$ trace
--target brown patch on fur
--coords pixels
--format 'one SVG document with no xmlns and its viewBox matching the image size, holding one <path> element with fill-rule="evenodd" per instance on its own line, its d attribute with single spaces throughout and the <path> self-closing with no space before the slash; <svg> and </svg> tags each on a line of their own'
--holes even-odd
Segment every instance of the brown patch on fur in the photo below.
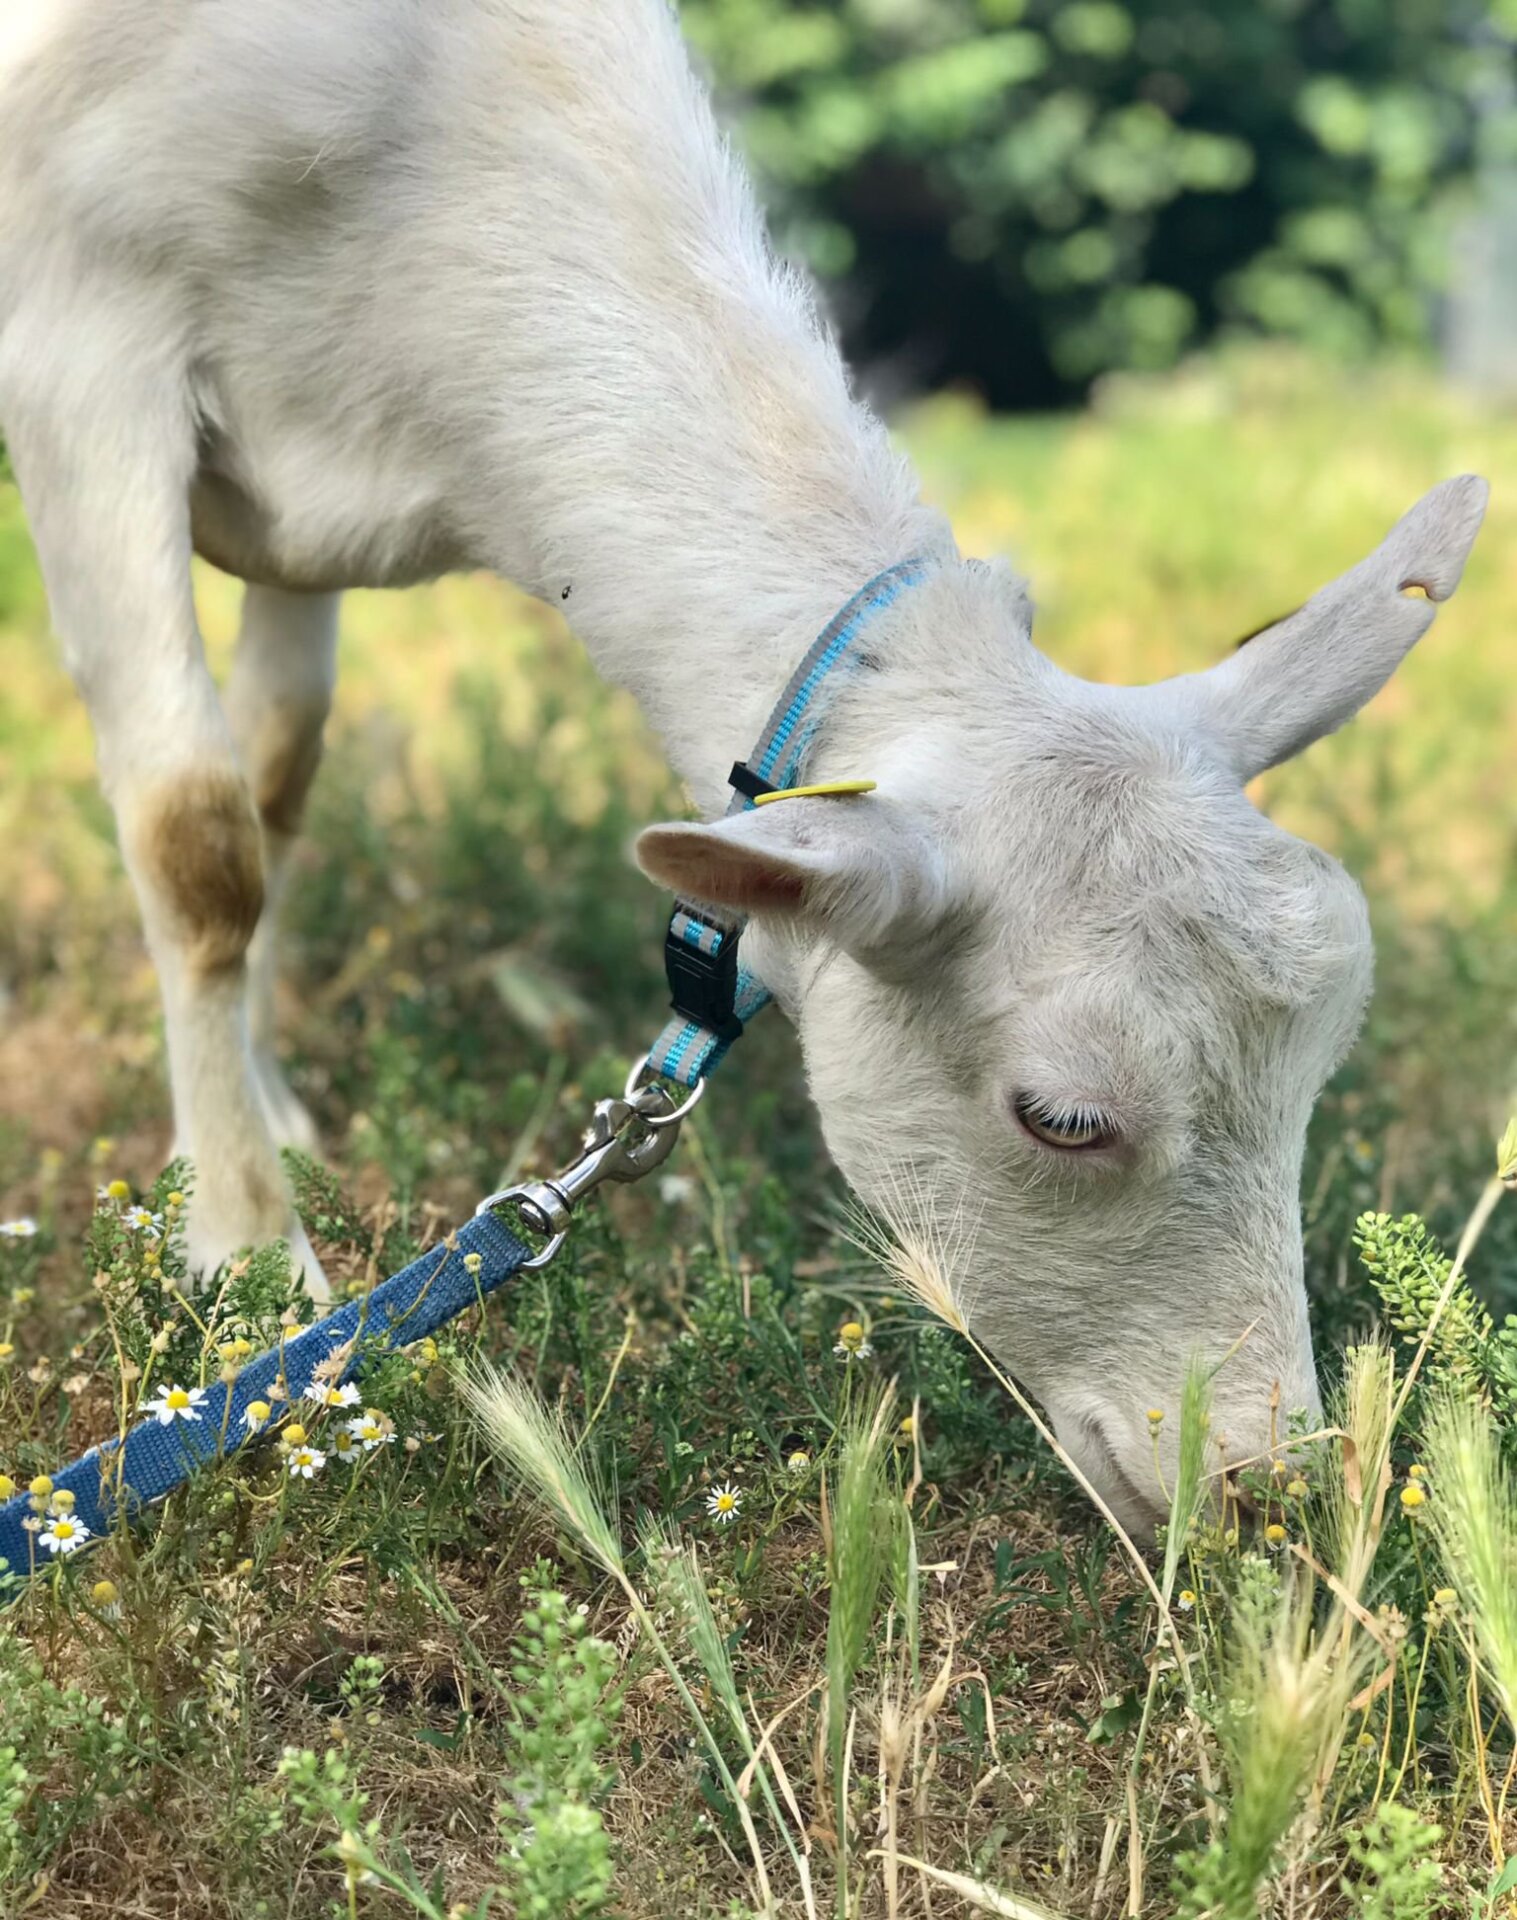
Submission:
<svg viewBox="0 0 1517 1920">
<path fill-rule="evenodd" d="M 321 721 L 311 724 L 304 714 L 297 718 L 276 711 L 261 730 L 253 778 L 256 803 L 264 825 L 269 831 L 293 837 L 299 830 L 309 790 L 322 756 Z"/>
<path fill-rule="evenodd" d="M 186 775 L 151 798 L 142 810 L 133 838 L 146 876 L 179 930 L 191 969 L 203 978 L 239 967 L 262 912 L 264 893 L 261 837 L 246 783 L 222 770 Z"/>
</svg>

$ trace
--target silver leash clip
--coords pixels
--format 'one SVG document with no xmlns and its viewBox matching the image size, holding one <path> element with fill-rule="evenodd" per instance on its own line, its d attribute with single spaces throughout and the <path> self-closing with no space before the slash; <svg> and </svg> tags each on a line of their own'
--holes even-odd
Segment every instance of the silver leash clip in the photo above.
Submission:
<svg viewBox="0 0 1517 1920">
<path fill-rule="evenodd" d="M 546 1179 L 509 1186 L 490 1195 L 476 1208 L 476 1216 L 513 1204 L 522 1222 L 533 1233 L 546 1236 L 547 1245 L 523 1264 L 523 1270 L 538 1270 L 549 1264 L 564 1245 L 579 1201 L 604 1183 L 633 1183 L 659 1167 L 672 1153 L 683 1121 L 705 1093 L 705 1080 L 699 1081 L 689 1099 L 677 1105 L 664 1085 L 652 1077 L 646 1054 L 630 1071 L 622 1096 L 598 1100 L 582 1141 L 582 1152 L 568 1167 Z"/>
</svg>

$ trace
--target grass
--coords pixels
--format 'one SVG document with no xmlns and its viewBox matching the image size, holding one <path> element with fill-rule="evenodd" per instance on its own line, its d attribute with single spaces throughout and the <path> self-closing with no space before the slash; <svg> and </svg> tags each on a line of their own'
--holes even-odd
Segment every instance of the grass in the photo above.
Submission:
<svg viewBox="0 0 1517 1920">
<path fill-rule="evenodd" d="M 902 424 L 969 551 L 1011 546 L 1035 578 L 1043 644 L 1079 672 L 1141 679 L 1202 662 L 1360 556 L 1426 485 L 1468 466 L 1497 483 L 1492 515 L 1458 599 L 1364 719 L 1263 784 L 1271 811 L 1339 851 L 1369 888 L 1382 970 L 1366 1034 L 1314 1120 L 1304 1194 L 1309 1282 L 1337 1431 L 1257 1469 L 1252 1513 L 1204 1499 L 1206 1381 L 1189 1388 L 1170 1539 L 1135 1563 L 957 1328 L 976 1276 L 956 1271 L 952 1210 L 841 1229 L 788 1031 L 756 1026 L 659 1180 L 601 1197 L 554 1268 L 362 1376 L 379 1439 L 341 1458 L 336 1411 L 300 1419 L 325 1467 L 292 1476 L 289 1409 L 271 1407 L 269 1444 L 179 1493 L 151 1523 L 50 1569 L 0 1620 L 0 1912 L 66 1916 L 581 1914 L 784 1914 L 1361 1915 L 1387 1920 L 1511 1910 L 1517 1331 L 1517 1206 L 1496 1204 L 1492 1151 L 1517 1083 L 1517 788 L 1514 784 L 1517 421 L 1392 368 L 1351 380 L 1268 355 L 1113 389 L 1082 419 L 996 422 L 948 395 Z M 338 717 L 292 899 L 288 1054 L 324 1130 L 330 1170 L 300 1169 L 305 1212 L 332 1276 L 359 1289 L 437 1238 L 489 1188 L 567 1155 L 588 1100 L 614 1086 L 659 1019 L 661 908 L 624 859 L 631 831 L 680 802 L 633 708 L 597 683 L 556 616 L 483 579 L 351 600 Z M 0 1217 L 35 1216 L 37 1236 L 0 1242 L 0 1470 L 24 1485 L 104 1435 L 158 1385 L 212 1379 L 296 1311 L 267 1260 L 234 1275 L 213 1316 L 181 1294 L 156 1002 L 77 702 L 57 665 L 17 502 L 0 503 Z M 226 660 L 236 593 L 208 574 L 201 594 L 212 656 Z"/>
</svg>

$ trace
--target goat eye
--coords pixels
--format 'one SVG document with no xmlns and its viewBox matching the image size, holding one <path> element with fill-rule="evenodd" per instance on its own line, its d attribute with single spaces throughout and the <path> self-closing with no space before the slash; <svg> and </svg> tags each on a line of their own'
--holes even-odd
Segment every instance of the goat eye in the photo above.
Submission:
<svg viewBox="0 0 1517 1920">
<path fill-rule="evenodd" d="M 1092 1109 L 1080 1106 L 1058 1107 L 1029 1095 L 1018 1095 L 1013 1102 L 1016 1116 L 1023 1128 L 1045 1144 L 1059 1149 L 1073 1151 L 1089 1150 L 1112 1144 L 1116 1134 L 1104 1116 Z"/>
</svg>

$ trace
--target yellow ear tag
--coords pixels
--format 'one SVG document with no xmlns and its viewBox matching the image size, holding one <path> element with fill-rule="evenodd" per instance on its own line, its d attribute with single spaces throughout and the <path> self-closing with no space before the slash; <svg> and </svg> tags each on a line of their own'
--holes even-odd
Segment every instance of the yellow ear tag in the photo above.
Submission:
<svg viewBox="0 0 1517 1920">
<path fill-rule="evenodd" d="M 755 796 L 753 805 L 762 806 L 788 799 L 812 797 L 845 797 L 863 794 L 876 790 L 877 782 L 867 780 L 843 780 L 772 791 Z"/>
</svg>

